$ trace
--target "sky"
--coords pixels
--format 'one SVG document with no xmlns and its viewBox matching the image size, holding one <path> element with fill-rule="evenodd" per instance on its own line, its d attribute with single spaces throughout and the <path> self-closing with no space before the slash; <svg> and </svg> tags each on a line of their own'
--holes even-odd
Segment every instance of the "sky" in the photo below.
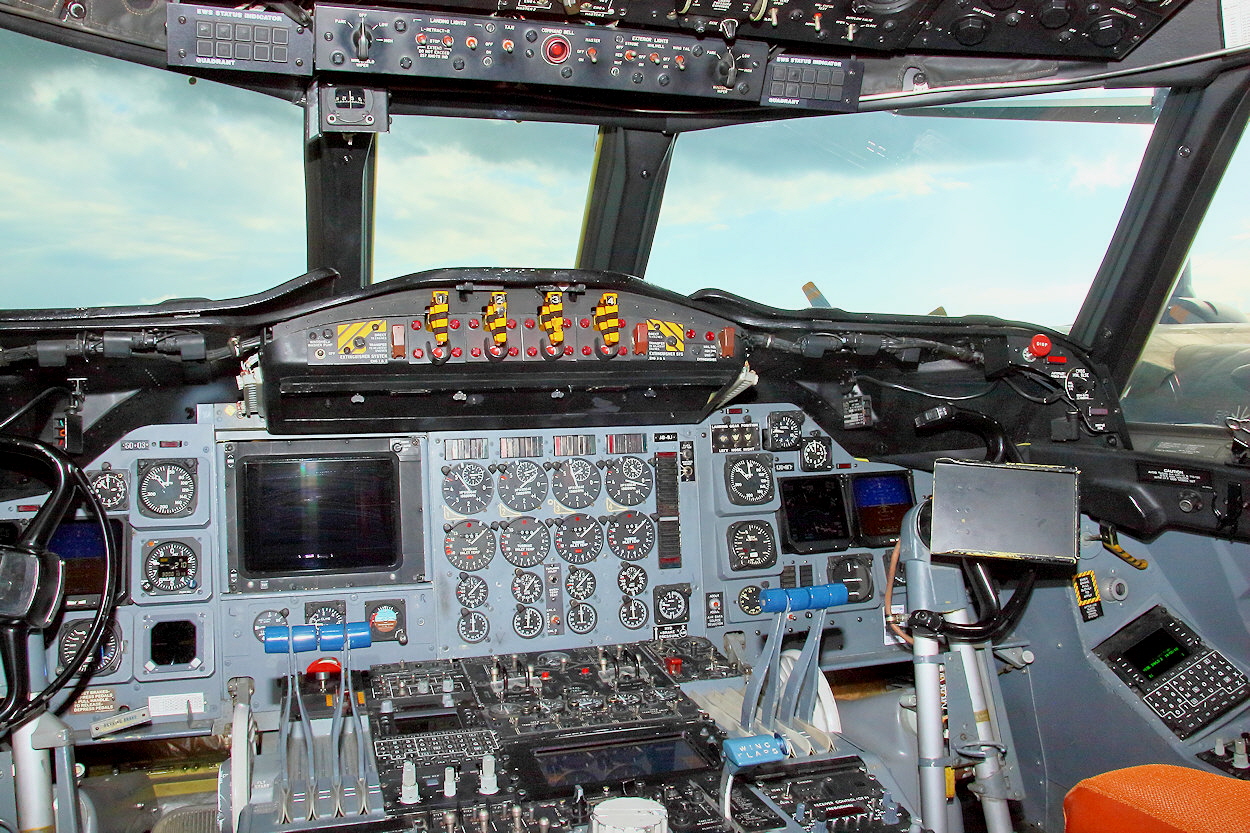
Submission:
<svg viewBox="0 0 1250 833">
<path fill-rule="evenodd" d="M 779 307 L 807 307 L 800 286 L 813 280 L 832 304 L 849 310 L 922 314 L 942 305 L 950 315 L 984 313 L 1064 327 L 1072 320 L 1111 236 L 1150 131 L 1146 126 L 909 117 L 883 113 L 794 120 L 697 132 L 679 137 L 647 278 L 682 293 L 715 286 Z M 25 307 L 152 302 L 172 297 L 229 297 L 265 289 L 305 272 L 301 111 L 292 104 L 206 82 L 87 55 L 0 30 L 0 242 L 5 252 L 0 278 L 4 307 Z M 399 118 L 379 142 L 375 279 L 444 266 L 568 267 L 574 262 L 594 154 L 595 130 L 588 126 L 438 118 Z M 1241 274 L 1250 258 L 1250 210 L 1230 195 L 1194 256 L 1195 286 L 1247 306 Z M 1250 150 L 1229 179 L 1250 184 Z"/>
</svg>

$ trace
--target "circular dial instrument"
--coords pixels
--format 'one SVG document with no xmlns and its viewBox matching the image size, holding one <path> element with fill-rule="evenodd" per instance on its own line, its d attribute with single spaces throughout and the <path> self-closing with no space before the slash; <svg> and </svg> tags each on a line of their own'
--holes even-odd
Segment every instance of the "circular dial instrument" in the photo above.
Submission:
<svg viewBox="0 0 1250 833">
<path fill-rule="evenodd" d="M 128 495 L 127 483 L 124 474 L 115 470 L 105 470 L 94 475 L 91 479 L 90 483 L 92 491 L 96 494 L 105 510 L 110 511 L 125 508 Z"/>
<path fill-rule="evenodd" d="M 557 553 L 570 564 L 586 564 L 596 559 L 603 546 L 604 532 L 597 520 L 587 514 L 577 513 L 567 517 L 557 530 L 554 537 L 554 545 Z"/>
<path fill-rule="evenodd" d="M 754 585 L 750 585 L 740 590 L 737 597 L 737 602 L 740 609 L 746 614 L 752 616 L 759 615 L 762 611 L 762 603 L 760 598 L 761 588 Z"/>
<path fill-rule="evenodd" d="M 569 630 L 577 634 L 587 634 L 597 626 L 598 616 L 596 609 L 590 604 L 578 603 L 571 606 L 568 611 L 566 621 Z"/>
<path fill-rule="evenodd" d="M 874 588 L 871 559 L 869 555 L 847 555 L 831 562 L 827 566 L 827 575 L 830 583 L 839 582 L 844 584 L 848 591 L 848 601 L 852 603 L 867 601 L 873 596 Z"/>
<path fill-rule="evenodd" d="M 649 612 L 647 605 L 641 599 L 633 598 L 625 598 L 618 612 L 620 623 L 630 630 L 636 630 L 644 626 L 648 620 Z"/>
<path fill-rule="evenodd" d="M 265 627 L 287 627 L 287 619 L 286 615 L 283 611 L 268 609 L 262 611 L 254 618 L 252 626 L 254 635 L 258 641 L 264 642 Z"/>
<path fill-rule="evenodd" d="M 479 464 L 465 461 L 445 469 L 442 487 L 442 496 L 447 507 L 457 514 L 468 515 L 477 513 L 485 509 L 490 503 L 493 493 L 493 480 L 485 468 Z"/>
<path fill-rule="evenodd" d="M 518 567 L 533 567 L 544 560 L 550 549 L 551 535 L 546 525 L 532 517 L 525 516 L 514 520 L 505 526 L 501 532 L 499 543 L 501 553 L 508 562 Z"/>
<path fill-rule="evenodd" d="M 655 601 L 657 619 L 666 622 L 684 621 L 689 616 L 689 601 L 687 596 L 679 590 L 671 588 L 660 593 Z"/>
<path fill-rule="evenodd" d="M 766 440 L 768 449 L 774 451 L 790 451 L 798 449 L 800 445 L 804 416 L 801 412 L 791 411 L 770 413 L 768 419 L 768 434 Z"/>
<path fill-rule="evenodd" d="M 635 506 L 645 501 L 652 491 L 654 480 L 650 465 L 640 457 L 627 456 L 610 462 L 607 468 L 605 482 L 608 495 L 614 501 L 622 505 Z"/>
<path fill-rule="evenodd" d="M 800 466 L 803 471 L 813 472 L 833 470 L 832 450 L 832 438 L 821 436 L 807 437 L 803 442 L 800 453 Z"/>
<path fill-rule="evenodd" d="M 511 583 L 511 590 L 515 599 L 523 604 L 531 604 L 538 601 L 543 595 L 543 580 L 538 574 L 518 569 Z"/>
<path fill-rule="evenodd" d="M 456 588 L 456 599 L 463 608 L 477 608 L 485 604 L 489 594 L 489 589 L 486 581 L 477 575 L 462 574 Z"/>
<path fill-rule="evenodd" d="M 625 563 L 618 574 L 617 581 L 618 588 L 626 595 L 637 595 L 643 592 L 648 584 L 648 576 L 646 570 L 639 565 L 631 563 Z"/>
<path fill-rule="evenodd" d="M 606 538 L 609 547 L 614 554 L 623 560 L 632 561 L 645 558 L 653 549 L 656 535 L 654 522 L 646 515 L 633 509 L 610 517 L 606 530 Z"/>
<path fill-rule="evenodd" d="M 138 496 L 141 507 L 147 514 L 159 516 L 174 516 L 188 514 L 191 510 L 196 493 L 196 481 L 191 469 L 180 463 L 166 462 L 156 464 L 146 469 L 141 477 L 138 489 Z"/>
<path fill-rule="evenodd" d="M 462 614 L 457 623 L 457 634 L 463 642 L 473 644 L 481 642 L 489 636 L 490 624 L 488 619 L 482 611 L 472 610 Z"/>
<path fill-rule="evenodd" d="M 531 639 L 538 636 L 543 632 L 545 624 L 544 615 L 537 608 L 526 606 L 519 606 L 513 617 L 512 623 L 515 633 L 522 638 Z"/>
<path fill-rule="evenodd" d="M 89 662 L 84 668 L 94 665 L 92 674 L 99 676 L 115 673 L 120 666 L 122 658 L 122 642 L 114 623 L 108 623 L 104 635 L 97 650 L 97 660 L 93 663 Z M 61 630 L 58 647 L 59 670 L 68 666 L 85 642 L 91 627 L 92 619 L 81 619 L 66 624 Z"/>
<path fill-rule="evenodd" d="M 586 508 L 594 503 L 600 493 L 602 482 L 600 472 L 593 463 L 584 458 L 576 457 L 557 463 L 552 479 L 552 491 L 557 500 L 563 505 L 572 509 Z"/>
<path fill-rule="evenodd" d="M 319 626 L 343 624 L 347 619 L 343 607 L 336 603 L 331 602 L 307 607 L 305 613 L 305 621 L 307 625 Z"/>
<path fill-rule="evenodd" d="M 500 500 L 513 510 L 520 512 L 532 511 L 541 506 L 547 495 L 548 487 L 546 475 L 541 466 L 530 460 L 520 460 L 506 465 L 498 474 L 498 492 Z"/>
<path fill-rule="evenodd" d="M 753 519 L 730 524 L 727 533 L 731 571 L 740 571 L 772 568 L 777 562 L 778 551 L 777 543 L 770 524 L 762 520 Z"/>
<path fill-rule="evenodd" d="M 142 568 L 145 580 L 145 589 L 169 593 L 192 589 L 196 586 L 196 579 L 198 572 L 198 556 L 192 547 L 182 541 L 167 541 L 156 545 L 145 554 Z"/>
<path fill-rule="evenodd" d="M 381 604 L 368 613 L 367 620 L 375 639 L 382 635 L 392 634 L 400 627 L 401 617 L 400 611 L 393 604 Z"/>
<path fill-rule="evenodd" d="M 466 520 L 456 524 L 449 529 L 445 538 L 445 552 L 448 560 L 455 568 L 469 572 L 481 570 L 488 566 L 494 555 L 495 547 L 495 535 L 492 529 L 478 520 Z"/>
<path fill-rule="evenodd" d="M 730 502 L 736 505 L 754 505 L 765 504 L 772 500 L 774 492 L 774 481 L 771 467 L 756 456 L 741 456 L 728 461 L 724 469 L 726 486 Z"/>
<path fill-rule="evenodd" d="M 583 602 L 595 593 L 597 582 L 594 572 L 580 567 L 574 567 L 569 570 L 565 583 L 566 590 L 571 598 Z"/>
</svg>

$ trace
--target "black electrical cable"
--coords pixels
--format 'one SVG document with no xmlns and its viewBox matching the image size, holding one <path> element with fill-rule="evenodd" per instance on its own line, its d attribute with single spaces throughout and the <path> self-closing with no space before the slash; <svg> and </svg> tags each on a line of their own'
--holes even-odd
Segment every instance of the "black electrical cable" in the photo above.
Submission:
<svg viewBox="0 0 1250 833">
<path fill-rule="evenodd" d="M 52 386 L 40 392 L 0 422 L 0 431 L 4 431 L 12 424 L 29 412 L 40 403 L 54 394 L 58 394 L 68 397 L 73 395 L 70 390 L 61 386 Z"/>
</svg>

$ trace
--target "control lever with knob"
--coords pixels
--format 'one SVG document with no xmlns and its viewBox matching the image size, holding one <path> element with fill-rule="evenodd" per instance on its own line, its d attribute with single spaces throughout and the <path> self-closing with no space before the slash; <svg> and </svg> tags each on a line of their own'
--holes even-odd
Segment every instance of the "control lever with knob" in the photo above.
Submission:
<svg viewBox="0 0 1250 833">
<path fill-rule="evenodd" d="M 374 38 L 372 32 L 366 25 L 366 21 L 362 19 L 352 33 L 351 39 L 354 47 L 356 60 L 363 62 L 369 60 L 371 46 Z"/>
</svg>

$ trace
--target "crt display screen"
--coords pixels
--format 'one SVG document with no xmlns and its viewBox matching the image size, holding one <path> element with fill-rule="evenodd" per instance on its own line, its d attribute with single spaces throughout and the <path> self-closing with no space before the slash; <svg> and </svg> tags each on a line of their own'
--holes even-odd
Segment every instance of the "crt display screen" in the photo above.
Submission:
<svg viewBox="0 0 1250 833">
<path fill-rule="evenodd" d="M 104 564 L 104 545 L 99 522 L 93 519 L 62 521 L 49 541 L 48 549 L 62 558 L 64 566 L 65 592 L 67 596 L 99 595 L 103 588 Z M 125 561 L 127 554 L 123 552 L 122 523 L 116 519 L 109 519 L 108 524 L 121 561 Z"/>
<path fill-rule="evenodd" d="M 898 473 L 860 475 L 852 478 L 852 490 L 858 527 L 861 535 L 874 539 L 898 536 L 904 516 L 914 503 L 906 474 Z"/>
<path fill-rule="evenodd" d="M 1178 642 L 1174 635 L 1165 628 L 1159 628 L 1123 653 L 1123 657 L 1148 680 L 1152 681 L 1161 676 L 1184 660 L 1189 654 L 1188 650 Z"/>
<path fill-rule="evenodd" d="M 397 463 L 389 456 L 346 456 L 307 459 L 257 458 L 243 460 L 239 512 L 243 531 L 242 566 L 251 575 L 286 575 L 326 571 L 355 571 L 388 569 L 399 564 Z"/>
<path fill-rule="evenodd" d="M 539 768 L 549 787 L 565 787 L 580 784 L 622 780 L 705 768 L 707 763 L 684 737 L 677 736 L 620 745 L 540 750 L 533 753 Z"/>
<path fill-rule="evenodd" d="M 842 479 L 837 476 L 817 476 L 813 477 L 797 477 L 780 480 L 783 525 L 782 532 L 787 543 L 797 552 L 811 552 L 849 543 L 851 537 L 847 512 L 842 489 Z"/>
</svg>

